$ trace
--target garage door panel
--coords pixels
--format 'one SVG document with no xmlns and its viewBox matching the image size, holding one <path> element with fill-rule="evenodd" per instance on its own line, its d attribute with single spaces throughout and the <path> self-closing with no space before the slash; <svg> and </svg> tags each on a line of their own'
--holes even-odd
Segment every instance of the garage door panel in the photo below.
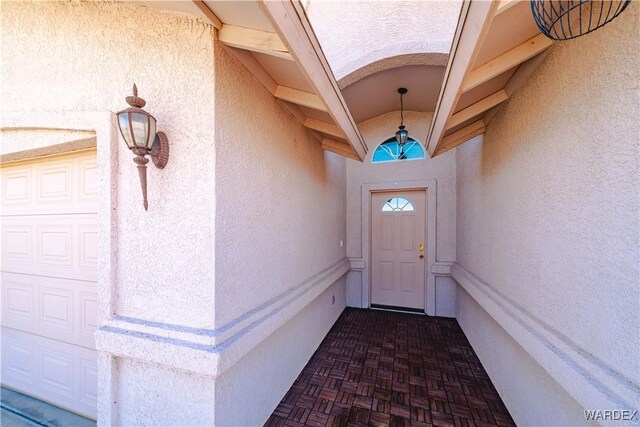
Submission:
<svg viewBox="0 0 640 427">
<path fill-rule="evenodd" d="M 97 390 L 97 371 L 95 350 L 86 349 L 58 341 L 3 327 L 2 332 L 2 373 L 3 383 L 14 389 L 36 395 L 42 399 L 90 417 L 95 417 Z"/>
<path fill-rule="evenodd" d="M 80 385 L 79 389 L 80 393 L 80 401 L 90 407 L 96 407 L 97 403 L 97 363 L 94 355 L 92 359 L 80 358 L 80 371 L 79 375 L 80 381 Z"/>
<path fill-rule="evenodd" d="M 70 335 L 72 340 L 74 326 L 73 311 L 74 301 L 74 296 L 72 291 L 62 289 L 58 288 L 40 287 L 39 298 L 40 296 L 40 326 L 45 330 L 51 330 L 52 335 L 62 335 L 60 336 Z"/>
<path fill-rule="evenodd" d="M 34 309 L 35 304 L 34 299 L 34 291 L 32 285 L 3 278 L 3 313 L 2 324 L 6 324 L 7 321 L 11 321 L 17 324 L 28 325 L 33 324 L 35 316 Z"/>
<path fill-rule="evenodd" d="M 21 168 L 14 168 L 3 171 L 2 176 L 2 199 L 3 209 L 10 209 L 15 206 L 19 207 L 30 204 L 31 200 L 32 187 L 31 182 L 31 169 Z"/>
<path fill-rule="evenodd" d="M 87 347 L 94 348 L 95 346 L 95 342 L 94 335 L 97 328 L 97 296 L 94 290 L 93 292 L 79 292 L 79 296 L 78 300 L 79 306 L 77 311 L 80 313 L 78 327 L 79 334 L 78 341 L 79 344 Z"/>
<path fill-rule="evenodd" d="M 69 202 L 73 199 L 72 184 L 74 168 L 72 162 L 58 162 L 47 166 L 43 166 L 37 169 L 37 200 L 40 205 L 47 203 L 52 203 Z"/>
<path fill-rule="evenodd" d="M 35 353 L 33 343 L 15 337 L 2 328 L 2 369 L 2 373 L 3 383 L 18 384 L 28 387 L 36 383 L 35 372 L 33 368 Z"/>
<path fill-rule="evenodd" d="M 33 231 L 31 226 L 21 225 L 15 225 L 11 226 L 3 226 L 2 233 L 3 259 L 3 265 L 7 262 L 30 263 L 33 259 L 33 254 L 32 250 L 33 244 Z"/>
<path fill-rule="evenodd" d="M 52 350 L 49 348 L 42 348 L 40 351 L 40 371 L 41 375 L 40 382 L 41 387 L 57 395 L 72 399 L 73 397 L 73 381 L 74 359 L 72 355 Z"/>
<path fill-rule="evenodd" d="M 2 235 L 3 249 L 3 258 L 2 267 L 3 271 L 55 277 L 75 278 L 79 280 L 96 280 L 97 257 L 97 238 L 98 234 L 96 214 L 80 214 L 76 215 L 43 215 L 3 217 Z"/>
<path fill-rule="evenodd" d="M 96 271 L 97 267 L 97 167 L 94 151 L 16 162 L 0 169 L 2 211 L 0 237 L 2 248 L 2 298 L 0 302 L 2 331 L 2 383 L 8 386 L 41 399 L 93 418 L 96 414 L 97 378 L 96 356 L 94 335 L 97 325 Z"/>
<path fill-rule="evenodd" d="M 94 158 L 87 160 L 80 160 L 78 166 L 78 172 L 80 176 L 79 185 L 78 200 L 93 203 L 97 200 L 97 190 L 98 186 L 97 171 L 97 164 Z"/>
<path fill-rule="evenodd" d="M 2 325 L 76 345 L 94 349 L 95 345 L 94 335 L 97 324 L 97 299 L 95 283 L 90 282 L 7 273 L 2 273 L 3 292 L 2 309 Z"/>
<path fill-rule="evenodd" d="M 72 247 L 72 240 L 74 240 L 72 236 L 74 227 L 70 225 L 64 226 L 47 225 L 37 227 L 38 242 L 37 243 L 39 259 L 38 260 L 40 264 L 67 267 L 73 267 L 73 253 L 75 248 Z"/>
<path fill-rule="evenodd" d="M 78 213 L 95 212 L 97 197 L 97 164 L 95 158 L 95 153 L 80 153 L 34 162 L 19 163 L 2 168 L 2 199 L 4 215 L 25 214 L 28 207 L 28 214 L 63 213 Z"/>
</svg>

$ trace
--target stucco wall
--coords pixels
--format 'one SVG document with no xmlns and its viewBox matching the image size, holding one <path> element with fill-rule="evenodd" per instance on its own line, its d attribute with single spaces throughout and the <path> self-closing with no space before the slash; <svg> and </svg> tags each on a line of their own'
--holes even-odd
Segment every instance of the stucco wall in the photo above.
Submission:
<svg viewBox="0 0 640 427">
<path fill-rule="evenodd" d="M 640 346 L 639 271 L 640 248 L 639 201 L 640 109 L 639 105 L 640 59 L 638 4 L 632 4 L 619 18 L 597 32 L 575 40 L 556 44 L 540 68 L 489 124 L 486 135 L 457 148 L 457 261 L 463 281 L 480 284 L 484 292 L 498 298 L 514 317 L 500 325 L 509 331 L 521 318 L 530 323 L 533 333 L 558 341 L 558 348 L 525 332 L 516 339 L 554 379 L 572 374 L 576 382 L 558 381 L 585 409 L 609 409 L 584 406 L 598 402 L 609 402 L 625 409 L 626 402 L 637 401 L 640 367 L 637 350 Z M 536 419 L 524 409 L 528 404 L 523 394 L 504 394 L 503 398 L 518 423 Z M 495 325 L 486 324 L 486 329 L 472 327 L 481 319 L 469 314 L 461 323 L 471 342 L 480 342 L 485 334 L 494 333 Z M 499 389 L 529 388 L 527 381 L 504 372 L 492 378 Z M 541 356 L 547 349 L 562 355 L 571 367 L 558 360 Z M 484 352 L 483 363 L 496 355 Z M 550 404 L 557 397 L 551 394 L 544 398 Z M 584 414 L 559 414 L 571 418 Z"/>
<path fill-rule="evenodd" d="M 213 28 L 186 16 L 135 5 L 97 2 L 32 3 L 2 2 L 2 111 L 16 111 L 20 128 L 52 128 L 46 139 L 49 151 L 62 144 L 72 149 L 68 129 L 79 129 L 91 136 L 94 131 L 101 171 L 109 175 L 100 178 L 99 190 L 105 222 L 101 223 L 101 236 L 109 241 L 99 255 L 100 326 L 95 339 L 99 351 L 99 424 L 211 424 L 214 420 L 216 377 L 224 378 L 224 388 L 249 390 L 252 386 L 244 376 L 242 366 L 265 366 L 271 358 L 288 357 L 291 373 L 300 370 L 344 306 L 344 275 L 349 267 L 346 258 L 345 188 L 346 174 L 345 158 L 321 150 L 318 143 L 231 55 L 216 44 Z M 143 210 L 137 171 L 131 155 L 116 133 L 112 113 L 124 108 L 134 80 L 150 111 L 171 140 L 171 155 L 167 167 L 160 171 L 149 165 L 149 212 Z M 255 421 L 274 407 L 282 396 L 272 390 L 287 390 L 291 377 L 277 375 L 268 389 L 252 388 L 260 407 L 244 415 Z M 200 399 L 175 403 L 174 384 L 204 391 Z M 304 344 L 292 349 L 276 344 L 281 327 L 293 338 L 304 332 Z M 234 402 L 220 402 L 220 419 L 232 423 L 234 415 L 250 406 L 233 407 Z M 251 350 L 264 341 L 265 352 Z M 313 330 L 306 328 L 306 321 L 318 322 Z"/>
<path fill-rule="evenodd" d="M 582 426 L 594 424 L 586 422 L 580 405 L 523 349 L 464 289 L 458 288 L 456 302 L 456 319 L 461 326 L 497 390 L 505 403 L 510 404 L 509 409 L 517 424 L 523 426 L 539 426 L 543 425 L 558 426 Z"/>
<path fill-rule="evenodd" d="M 334 74 L 338 80 L 369 63 L 385 58 L 406 54 L 430 52 L 448 54 L 458 20 L 461 2 L 457 1 L 377 1 L 347 0 L 335 1 L 309 0 L 305 6 L 306 12 Z"/>
<path fill-rule="evenodd" d="M 362 216 L 362 185 L 369 183 L 389 183 L 392 191 L 396 182 L 402 188 L 402 182 L 432 179 L 436 181 L 437 187 L 436 226 L 436 261 L 453 261 L 455 257 L 455 212 L 456 206 L 455 183 L 455 156 L 453 151 L 433 159 L 415 160 L 372 164 L 371 159 L 375 150 L 380 143 L 393 136 L 398 126 L 399 112 L 395 111 L 361 123 L 359 127 L 369 149 L 367 156 L 363 162 L 347 161 L 347 254 L 350 259 L 365 259 L 365 269 L 369 268 L 367 256 L 368 248 L 364 247 Z M 448 277 L 437 277 L 435 286 L 440 288 L 440 292 L 436 289 L 436 299 L 440 301 L 436 306 L 436 315 L 453 316 L 455 312 L 455 283 Z M 362 301 L 363 287 L 367 287 L 366 274 L 355 270 L 349 273 L 347 289 L 347 305 L 357 307 L 368 307 Z M 410 134 L 413 138 L 423 143 L 432 115 L 431 113 L 410 112 L 405 112 L 405 123 Z M 433 236 L 427 236 L 428 241 L 433 242 Z"/>
<path fill-rule="evenodd" d="M 254 426 L 264 424 L 289 389 L 345 307 L 345 278 L 342 277 L 299 313 L 267 339 L 254 348 L 250 353 L 219 378 L 216 383 L 216 425 L 233 426 Z"/>
<path fill-rule="evenodd" d="M 214 148 L 214 82 L 199 76 L 213 76 L 213 34 L 211 28 L 194 19 L 137 5 L 94 2 L 2 2 L 1 97 L 3 111 L 118 111 L 127 107 L 124 97 L 130 95 L 132 83 L 137 83 L 140 95 L 147 100 L 147 110 L 156 117 L 159 129 L 169 135 L 171 154 L 167 168 L 159 170 L 149 163 L 148 172 L 149 212 L 144 211 L 137 169 L 125 144 L 120 143 L 117 169 L 117 231 L 117 283 L 112 313 L 150 320 L 204 327 L 213 325 L 213 284 Z M 199 256 L 186 257 L 184 253 L 193 253 Z"/>
<path fill-rule="evenodd" d="M 113 404 L 118 408 L 118 419 L 111 425 L 130 426 L 172 426 L 184 426 L 188 425 L 199 426 L 213 425 L 215 409 L 215 390 L 214 383 L 210 377 L 190 373 L 177 369 L 127 358 L 117 358 L 115 364 L 115 370 L 118 385 Z"/>
<path fill-rule="evenodd" d="M 216 251 L 216 321 L 222 325 L 304 282 L 322 270 L 345 258 L 345 246 L 339 243 L 346 240 L 345 199 L 346 158 L 321 150 L 318 142 L 260 84 L 243 66 L 219 45 L 216 49 L 216 121 Z"/>
<path fill-rule="evenodd" d="M 343 157 L 321 150 L 319 144 L 283 106 L 221 45 L 216 45 L 216 189 L 216 324 L 222 328 L 235 324 L 249 314 L 259 312 L 253 324 L 246 327 L 244 332 L 262 328 L 271 331 L 259 337 L 246 339 L 248 352 L 216 380 L 216 424 L 221 425 L 260 425 L 268 418 L 345 306 L 346 238 L 345 200 L 346 162 Z M 289 310 L 301 298 L 294 295 L 300 287 L 305 288 L 307 283 L 321 293 L 316 298 Z M 345 265 L 336 282 L 331 279 L 314 285 L 322 271 L 337 265 Z M 288 311 L 281 325 L 275 324 L 269 313 L 274 300 L 275 310 Z M 236 351 L 231 343 L 230 353 Z"/>
<path fill-rule="evenodd" d="M 98 350 L 98 424 L 212 424 L 214 379 L 166 365 L 182 365 L 189 361 L 174 340 L 149 334 L 143 328 L 153 324 L 170 335 L 176 328 L 206 328 L 214 325 L 214 80 L 213 29 L 198 20 L 141 6 L 111 2 L 1 2 L 2 23 L 0 27 L 3 123 L 18 123 L 21 135 L 38 136 L 21 149 L 30 149 L 27 155 L 40 155 L 64 149 L 78 149 L 77 132 L 69 133 L 69 128 L 95 135 L 99 164 L 99 231 L 98 278 L 99 328 L 96 342 Z M 167 167 L 162 171 L 148 165 L 149 211 L 144 211 L 137 168 L 115 128 L 114 113 L 128 106 L 123 98 L 129 94 L 134 81 L 147 104 L 146 109 L 157 118 L 159 128 L 168 135 L 172 151 Z M 123 316 L 134 323 L 120 323 L 121 328 L 105 329 L 105 324 Z M 164 359 L 165 366 L 144 361 L 158 356 Z M 183 396 L 198 388 L 200 395 L 184 401 Z M 145 332 L 131 331 L 135 324 Z M 152 352 L 144 345 L 156 345 Z M 33 126 L 39 131 L 24 131 Z M 9 152 L 18 150 L 11 144 Z"/>
</svg>

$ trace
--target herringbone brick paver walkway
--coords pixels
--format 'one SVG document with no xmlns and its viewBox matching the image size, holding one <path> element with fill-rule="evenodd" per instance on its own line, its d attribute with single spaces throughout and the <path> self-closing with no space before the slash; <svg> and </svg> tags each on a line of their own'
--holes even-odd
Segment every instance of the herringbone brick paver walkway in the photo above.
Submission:
<svg viewBox="0 0 640 427">
<path fill-rule="evenodd" d="M 347 308 L 330 331 L 264 426 L 350 426 L 354 425 L 387 426 L 510 426 L 515 425 L 497 392 L 458 324 L 455 320 L 400 313 Z"/>
</svg>

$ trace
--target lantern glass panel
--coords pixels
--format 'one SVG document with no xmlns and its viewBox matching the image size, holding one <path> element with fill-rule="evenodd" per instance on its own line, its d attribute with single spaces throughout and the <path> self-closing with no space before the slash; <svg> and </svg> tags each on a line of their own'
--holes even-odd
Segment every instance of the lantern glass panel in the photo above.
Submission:
<svg viewBox="0 0 640 427">
<path fill-rule="evenodd" d="M 131 138 L 131 134 L 129 128 L 129 117 L 128 112 L 122 112 L 118 114 L 118 124 L 123 138 L 125 142 L 130 149 L 134 148 L 134 144 Z"/>
<path fill-rule="evenodd" d="M 149 116 L 149 131 L 147 143 L 147 149 L 150 151 L 155 140 L 156 132 L 156 121 L 154 117 L 153 116 Z"/>
<path fill-rule="evenodd" d="M 135 146 L 143 148 L 147 148 L 147 142 L 149 135 L 149 117 L 147 114 L 136 112 L 131 112 L 130 114 L 131 120 L 130 124 L 134 138 L 134 142 Z"/>
<path fill-rule="evenodd" d="M 408 131 L 404 129 L 401 129 L 396 132 L 396 139 L 397 141 L 400 145 L 401 146 L 405 145 L 407 140 L 408 135 Z"/>
</svg>

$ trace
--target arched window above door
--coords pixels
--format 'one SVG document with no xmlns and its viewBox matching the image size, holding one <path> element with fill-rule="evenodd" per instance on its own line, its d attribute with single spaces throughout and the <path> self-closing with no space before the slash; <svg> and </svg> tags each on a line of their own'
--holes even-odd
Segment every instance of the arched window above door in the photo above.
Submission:
<svg viewBox="0 0 640 427">
<path fill-rule="evenodd" d="M 387 200 L 383 205 L 381 209 L 383 212 L 398 211 L 413 211 L 414 208 L 410 201 L 404 198 L 400 197 L 394 197 Z"/>
<path fill-rule="evenodd" d="M 408 138 L 404 147 L 400 147 L 394 136 L 386 140 L 379 145 L 374 152 L 372 159 L 372 163 L 385 162 L 415 159 L 424 159 L 425 155 L 424 151 L 420 143 L 412 138 Z"/>
</svg>

